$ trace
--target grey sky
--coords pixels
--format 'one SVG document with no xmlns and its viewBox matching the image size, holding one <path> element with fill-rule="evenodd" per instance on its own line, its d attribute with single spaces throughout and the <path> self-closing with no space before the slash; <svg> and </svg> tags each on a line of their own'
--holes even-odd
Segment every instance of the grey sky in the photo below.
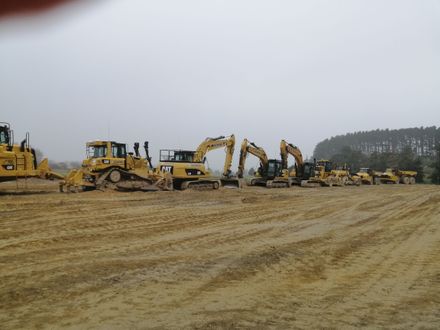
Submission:
<svg viewBox="0 0 440 330">
<path fill-rule="evenodd" d="M 358 130 L 440 125 L 440 1 L 354 1 L 176 1 L 115 0 L 103 1 L 77 9 L 65 7 L 55 20 L 46 23 L 47 15 L 32 19 L 32 24 L 25 24 L 23 18 L 0 22 L 0 121 L 9 121 L 14 127 L 17 141 L 27 132 L 31 132 L 32 144 L 54 160 L 78 160 L 84 158 L 84 144 L 88 140 L 109 138 L 123 142 L 150 140 L 153 158 L 157 161 L 159 148 L 195 148 L 205 137 L 235 133 L 239 145 L 245 137 L 264 147 L 271 157 L 278 157 L 279 141 L 284 138 L 300 147 L 305 155 L 311 155 L 315 144 L 326 137 Z M 216 151 L 208 158 L 218 168 L 224 152 Z"/>
</svg>

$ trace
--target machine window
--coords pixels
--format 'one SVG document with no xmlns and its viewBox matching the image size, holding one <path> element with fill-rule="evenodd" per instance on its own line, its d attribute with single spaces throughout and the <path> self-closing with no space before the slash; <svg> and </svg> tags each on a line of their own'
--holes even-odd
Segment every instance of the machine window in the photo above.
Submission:
<svg viewBox="0 0 440 330">
<path fill-rule="evenodd" d="M 88 148 L 87 153 L 88 157 L 91 158 L 103 158 L 107 156 L 107 147 L 105 146 L 92 146 Z"/>
<path fill-rule="evenodd" d="M 112 145 L 112 153 L 113 157 L 118 158 L 124 158 L 125 156 L 125 145 Z"/>
<path fill-rule="evenodd" d="M 0 144 L 8 144 L 9 142 L 8 140 L 8 136 L 6 132 L 4 131 L 0 131 Z"/>
</svg>

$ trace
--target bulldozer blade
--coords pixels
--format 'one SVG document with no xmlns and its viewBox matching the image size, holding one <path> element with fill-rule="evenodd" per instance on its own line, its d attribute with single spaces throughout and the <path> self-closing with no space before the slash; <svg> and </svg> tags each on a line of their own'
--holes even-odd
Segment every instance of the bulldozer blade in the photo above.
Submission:
<svg viewBox="0 0 440 330">
<path fill-rule="evenodd" d="M 221 186 L 227 188 L 237 188 L 239 189 L 243 187 L 243 179 L 235 178 L 224 178 L 220 180 L 221 182 Z"/>
<path fill-rule="evenodd" d="M 115 185 L 118 190 L 125 191 L 156 191 L 160 190 L 156 185 L 150 184 L 146 182 L 140 181 L 141 182 L 133 181 L 124 181 L 126 182 L 121 182 Z"/>
</svg>

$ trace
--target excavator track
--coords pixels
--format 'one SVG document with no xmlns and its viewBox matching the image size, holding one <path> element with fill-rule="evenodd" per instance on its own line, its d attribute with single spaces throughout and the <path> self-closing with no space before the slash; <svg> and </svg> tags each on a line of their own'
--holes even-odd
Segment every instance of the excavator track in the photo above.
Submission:
<svg viewBox="0 0 440 330">
<path fill-rule="evenodd" d="M 221 181 L 219 180 L 197 180 L 193 181 L 186 181 L 182 182 L 180 186 L 180 190 L 189 190 L 187 189 L 203 191 L 206 190 L 218 190 L 221 185 Z"/>
</svg>

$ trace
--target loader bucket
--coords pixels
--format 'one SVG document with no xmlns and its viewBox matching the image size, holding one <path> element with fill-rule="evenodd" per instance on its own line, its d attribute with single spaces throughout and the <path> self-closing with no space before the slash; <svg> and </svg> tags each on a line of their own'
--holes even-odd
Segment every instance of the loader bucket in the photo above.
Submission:
<svg viewBox="0 0 440 330">
<path fill-rule="evenodd" d="M 316 188 L 321 186 L 321 184 L 317 182 L 313 182 L 308 180 L 302 180 L 300 185 L 301 187 L 310 188 Z"/>
<path fill-rule="evenodd" d="M 239 189 L 243 187 L 243 179 L 235 178 L 221 178 L 220 181 L 221 181 L 221 185 L 222 187 L 231 188 L 239 188 Z"/>
</svg>

